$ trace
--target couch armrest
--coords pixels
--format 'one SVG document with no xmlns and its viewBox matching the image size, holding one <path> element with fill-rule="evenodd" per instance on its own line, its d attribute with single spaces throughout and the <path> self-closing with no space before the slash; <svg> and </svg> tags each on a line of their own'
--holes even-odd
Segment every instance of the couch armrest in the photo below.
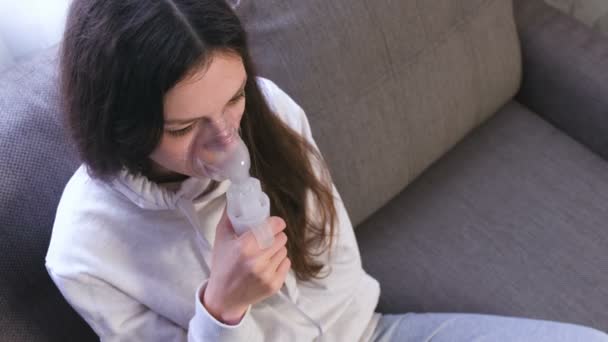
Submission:
<svg viewBox="0 0 608 342">
<path fill-rule="evenodd" d="M 551 7 L 540 0 L 514 0 L 515 17 L 522 47 L 523 69 L 523 77 L 522 86 L 517 96 L 517 100 L 526 105 L 550 122 L 606 159 L 608 159 L 608 37 L 596 32 L 567 15 Z"/>
</svg>

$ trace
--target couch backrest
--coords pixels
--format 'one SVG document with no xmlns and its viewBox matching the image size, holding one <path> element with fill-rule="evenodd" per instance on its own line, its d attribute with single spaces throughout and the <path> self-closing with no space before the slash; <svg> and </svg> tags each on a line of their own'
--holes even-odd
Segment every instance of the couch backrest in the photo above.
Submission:
<svg viewBox="0 0 608 342">
<path fill-rule="evenodd" d="M 521 71 L 519 44 L 513 17 L 511 0 L 333 0 L 268 0 L 264 1 L 242 0 L 237 10 L 249 34 L 252 55 L 261 75 L 272 79 L 298 102 L 308 114 L 315 138 L 330 167 L 335 181 L 355 226 L 386 203 L 423 171 L 475 127 L 491 116 L 499 107 L 513 97 L 519 87 Z"/>
<path fill-rule="evenodd" d="M 0 340 L 13 341 L 92 341 L 95 336 L 86 324 L 65 301 L 48 276 L 44 264 L 57 204 L 65 185 L 79 164 L 76 153 L 69 143 L 61 124 L 58 100 L 56 48 L 51 48 L 32 59 L 15 64 L 0 75 L 0 250 L 2 254 L 0 267 Z"/>
</svg>

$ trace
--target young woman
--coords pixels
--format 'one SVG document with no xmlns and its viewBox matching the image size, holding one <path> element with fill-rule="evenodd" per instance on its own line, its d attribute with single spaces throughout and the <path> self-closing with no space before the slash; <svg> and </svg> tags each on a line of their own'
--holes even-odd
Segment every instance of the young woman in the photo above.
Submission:
<svg viewBox="0 0 608 342">
<path fill-rule="evenodd" d="M 68 183 L 60 201 L 46 261 L 47 270 L 67 300 L 104 341 L 362 341 L 377 340 L 421 341 L 433 338 L 444 341 L 468 341 L 484 336 L 486 341 L 528 340 L 533 341 L 608 341 L 606 335 L 587 327 L 495 316 L 455 314 L 426 314 L 384 315 L 374 312 L 379 296 L 379 284 L 363 270 L 351 222 L 314 141 L 305 112 L 271 81 L 257 76 L 248 52 L 245 32 L 230 6 L 222 0 L 74 0 L 70 9 L 60 55 L 60 72 L 67 127 L 84 162 Z M 237 236 L 226 214 L 226 193 L 231 180 L 217 181 L 194 172 L 192 160 L 195 138 L 205 130 L 214 137 L 200 148 L 204 150 L 228 145 L 240 134 L 251 155 L 251 174 L 260 180 L 271 204 L 271 216 L 265 223 L 275 238 L 271 247 L 261 248 L 251 231 Z"/>
</svg>

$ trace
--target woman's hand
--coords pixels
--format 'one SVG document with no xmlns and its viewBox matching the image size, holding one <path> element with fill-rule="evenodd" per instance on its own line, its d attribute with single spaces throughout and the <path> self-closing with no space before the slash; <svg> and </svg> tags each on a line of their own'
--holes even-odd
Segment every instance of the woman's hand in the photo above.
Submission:
<svg viewBox="0 0 608 342">
<path fill-rule="evenodd" d="M 209 313 L 222 322 L 233 325 L 239 322 L 250 304 L 254 304 L 278 292 L 282 286 L 291 265 L 286 248 L 287 236 L 283 231 L 286 226 L 284 220 L 279 217 L 274 216 L 267 219 L 266 223 L 274 234 L 274 241 L 272 246 L 266 249 L 261 249 L 251 231 L 244 232 L 241 236 L 237 236 L 228 218 L 225 209 L 217 227 L 212 256 L 211 274 L 203 294 L 202 302 Z"/>
</svg>

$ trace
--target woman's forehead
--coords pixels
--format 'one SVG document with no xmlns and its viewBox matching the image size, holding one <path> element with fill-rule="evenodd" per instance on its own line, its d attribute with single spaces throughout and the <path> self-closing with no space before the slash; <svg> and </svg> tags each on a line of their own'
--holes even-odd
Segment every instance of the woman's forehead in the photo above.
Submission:
<svg viewBox="0 0 608 342">
<path fill-rule="evenodd" d="M 204 66 L 194 72 L 189 76 L 179 82 L 165 94 L 164 103 L 165 121 L 189 119 L 195 117 L 218 115 L 241 88 L 247 76 L 242 60 L 239 56 L 232 54 L 215 54 Z"/>
</svg>

